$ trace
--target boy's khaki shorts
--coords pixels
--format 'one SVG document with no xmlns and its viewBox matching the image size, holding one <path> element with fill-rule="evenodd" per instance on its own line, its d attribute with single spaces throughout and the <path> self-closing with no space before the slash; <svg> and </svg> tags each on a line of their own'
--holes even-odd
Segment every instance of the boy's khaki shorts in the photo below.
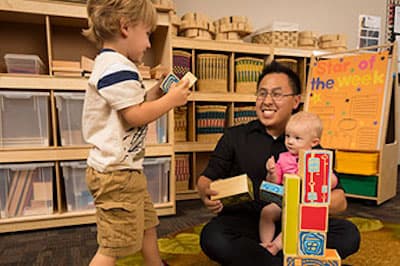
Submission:
<svg viewBox="0 0 400 266">
<path fill-rule="evenodd" d="M 147 183 L 146 178 L 142 171 L 136 170 L 125 170 L 106 173 L 101 173 L 88 166 L 86 173 L 86 181 L 89 189 L 93 196 L 96 208 L 97 238 L 99 246 L 99 252 L 104 255 L 114 257 L 121 257 L 129 255 L 141 250 L 142 246 L 144 230 L 154 227 L 159 223 L 158 218 L 147 189 Z"/>
</svg>

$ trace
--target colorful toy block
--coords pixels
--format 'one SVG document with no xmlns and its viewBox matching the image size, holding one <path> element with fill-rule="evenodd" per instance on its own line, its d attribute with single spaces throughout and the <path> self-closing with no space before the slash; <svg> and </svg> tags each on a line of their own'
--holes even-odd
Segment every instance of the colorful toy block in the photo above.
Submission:
<svg viewBox="0 0 400 266">
<path fill-rule="evenodd" d="M 266 181 L 263 181 L 260 186 L 260 200 L 262 200 L 268 202 L 273 202 L 282 207 L 282 197 L 284 193 L 284 190 L 282 185 L 280 185 Z"/>
<path fill-rule="evenodd" d="M 300 230 L 305 230 L 320 231 L 325 232 L 327 231 L 328 223 L 328 205 L 322 206 L 316 205 L 318 206 L 306 204 L 300 204 Z"/>
<path fill-rule="evenodd" d="M 332 168 L 332 159 L 333 155 L 331 151 L 325 150 L 309 150 L 303 151 L 299 154 L 299 174 L 302 178 L 302 202 L 305 203 L 324 204 L 329 203 L 330 199 L 330 179 Z"/>
<path fill-rule="evenodd" d="M 336 250 L 334 249 L 326 249 L 324 257 L 320 258 L 312 256 L 285 256 L 284 262 L 284 266 L 340 266 L 341 264 L 341 259 Z"/>
<path fill-rule="evenodd" d="M 326 239 L 326 233 L 318 232 L 314 232 L 300 231 L 299 236 L 299 255 L 306 255 L 323 256 L 325 255 Z"/>
</svg>

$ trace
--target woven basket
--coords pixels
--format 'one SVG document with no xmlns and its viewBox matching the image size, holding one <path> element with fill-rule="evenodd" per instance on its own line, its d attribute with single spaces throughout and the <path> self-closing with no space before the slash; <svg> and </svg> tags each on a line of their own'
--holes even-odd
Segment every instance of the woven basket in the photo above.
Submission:
<svg viewBox="0 0 400 266">
<path fill-rule="evenodd" d="M 245 106 L 241 107 L 235 107 L 234 110 L 234 125 L 238 125 L 247 123 L 253 120 L 257 119 L 256 111 L 254 106 Z"/>
<path fill-rule="evenodd" d="M 288 47 L 293 48 L 297 47 L 298 43 L 298 32 L 296 31 L 267 31 L 269 32 L 264 32 L 254 36 L 253 35 L 252 42 L 256 43 L 260 43 L 270 45 L 276 47 Z"/>
<path fill-rule="evenodd" d="M 209 92 L 227 92 L 228 88 L 228 56 L 221 54 L 198 54 L 197 57 L 197 75 L 198 79 L 197 84 L 198 91 Z"/>
<path fill-rule="evenodd" d="M 235 85 L 235 89 L 237 93 L 241 93 L 254 94 L 257 89 L 257 82 L 260 74 L 261 74 L 264 64 L 264 60 L 258 58 L 248 57 L 243 57 L 235 59 L 235 76 L 236 80 Z"/>
<path fill-rule="evenodd" d="M 185 51 L 179 50 L 173 50 L 173 71 L 176 76 L 181 79 L 187 72 L 191 71 L 191 53 Z"/>
<path fill-rule="evenodd" d="M 179 191 L 184 191 L 189 189 L 190 170 L 189 159 L 189 154 L 176 154 L 175 157 L 175 166 L 176 186 L 176 190 Z"/>
<path fill-rule="evenodd" d="M 205 105 L 201 106 L 196 106 L 196 125 L 197 141 L 199 142 L 212 143 L 217 141 L 221 137 L 225 127 L 226 106 L 218 105 Z"/>
<path fill-rule="evenodd" d="M 175 141 L 178 142 L 183 142 L 187 141 L 187 108 L 186 106 L 182 106 L 174 109 L 174 118 L 175 122 L 174 125 L 174 129 Z"/>
</svg>

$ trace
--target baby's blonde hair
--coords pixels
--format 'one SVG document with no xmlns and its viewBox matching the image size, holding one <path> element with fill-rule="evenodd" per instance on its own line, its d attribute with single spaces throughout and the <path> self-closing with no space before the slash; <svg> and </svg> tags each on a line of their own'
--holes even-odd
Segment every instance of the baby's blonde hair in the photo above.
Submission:
<svg viewBox="0 0 400 266">
<path fill-rule="evenodd" d="M 120 22 L 121 18 L 126 18 L 131 25 L 136 25 L 142 22 L 153 30 L 155 29 L 157 22 L 157 13 L 151 1 L 149 0 L 87 0 L 88 25 L 89 25 L 88 29 L 83 30 L 83 35 L 100 46 L 104 43 L 104 41 L 113 39 L 120 31 Z"/>
<path fill-rule="evenodd" d="M 323 125 L 321 120 L 319 116 L 309 112 L 301 111 L 292 115 L 288 121 L 286 127 L 287 127 L 292 124 L 301 124 L 309 130 L 310 134 L 314 134 L 315 137 L 320 138 L 321 138 L 323 129 Z"/>
</svg>

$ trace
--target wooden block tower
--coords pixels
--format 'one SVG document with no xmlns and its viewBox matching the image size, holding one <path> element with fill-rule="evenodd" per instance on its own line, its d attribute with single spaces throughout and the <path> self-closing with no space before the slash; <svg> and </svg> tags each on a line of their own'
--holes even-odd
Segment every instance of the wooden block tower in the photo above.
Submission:
<svg viewBox="0 0 400 266">
<path fill-rule="evenodd" d="M 341 266 L 341 260 L 336 250 L 326 248 L 329 210 L 332 167 L 332 159 L 333 155 L 331 151 L 323 150 L 310 150 L 308 151 L 302 151 L 299 155 L 299 170 L 298 175 L 290 174 L 285 175 L 285 184 L 283 214 L 282 221 L 284 266 L 321 265 Z"/>
</svg>

